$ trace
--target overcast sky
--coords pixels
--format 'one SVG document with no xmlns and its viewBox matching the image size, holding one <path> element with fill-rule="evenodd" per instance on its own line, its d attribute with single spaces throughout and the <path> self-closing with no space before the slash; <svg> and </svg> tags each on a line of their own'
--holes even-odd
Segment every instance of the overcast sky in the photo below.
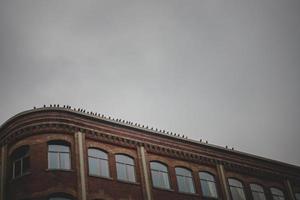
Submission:
<svg viewBox="0 0 300 200">
<path fill-rule="evenodd" d="M 217 145 L 234 147 L 238 150 L 294 164 L 300 165 L 300 12 L 300 1 L 284 0 L 218 1 L 212 0 L 126 1 L 87 1 L 35 0 L 0 0 L 0 123 L 22 111 L 45 104 L 66 104 L 155 127 L 184 134 L 193 139 L 203 139 Z"/>
</svg>

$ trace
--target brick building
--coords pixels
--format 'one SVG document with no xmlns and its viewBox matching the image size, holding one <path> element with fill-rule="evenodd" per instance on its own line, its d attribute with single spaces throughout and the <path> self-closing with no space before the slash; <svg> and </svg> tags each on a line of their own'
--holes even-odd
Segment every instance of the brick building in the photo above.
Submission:
<svg viewBox="0 0 300 200">
<path fill-rule="evenodd" d="M 6 121 L 0 128 L 0 200 L 116 200 L 196 200 L 205 199 L 260 200 L 269 199 L 280 200 L 285 199 L 300 200 L 300 167 L 209 144 L 205 142 L 199 142 L 171 133 L 150 128 L 119 119 L 115 119 L 80 109 L 75 109 L 68 106 L 61 107 L 54 105 L 49 107 L 37 108 L 20 113 Z"/>
</svg>

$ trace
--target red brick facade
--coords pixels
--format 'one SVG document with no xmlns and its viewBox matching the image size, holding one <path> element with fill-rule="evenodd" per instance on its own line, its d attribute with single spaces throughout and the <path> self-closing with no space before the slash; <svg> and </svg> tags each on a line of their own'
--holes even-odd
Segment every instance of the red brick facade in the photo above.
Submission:
<svg viewBox="0 0 300 200">
<path fill-rule="evenodd" d="M 243 182 L 246 199 L 253 199 L 249 184 L 256 183 L 263 186 L 267 199 L 273 199 L 269 188 L 274 187 L 283 191 L 286 199 L 296 200 L 294 194 L 300 191 L 300 167 L 291 165 L 204 143 L 195 141 L 172 135 L 164 131 L 157 131 L 119 119 L 112 119 L 93 113 L 87 113 L 67 107 L 63 108 L 56 106 L 30 110 L 19 114 L 10 119 L 0 127 L 1 165 L 0 200 L 47 200 L 52 194 L 65 195 L 71 199 L 86 200 L 104 199 L 109 200 L 139 200 L 143 199 L 164 200 L 189 200 L 212 199 L 203 197 L 200 181 L 198 173 L 202 171 L 208 172 L 215 177 L 218 199 L 232 199 L 228 183 L 228 178 L 234 178 Z M 66 141 L 70 145 L 71 170 L 54 170 L 48 169 L 48 141 Z M 100 149 L 106 152 L 108 156 L 110 177 L 106 178 L 89 175 L 89 165 L 86 151 L 91 147 Z M 11 155 L 15 150 L 25 145 L 29 146 L 30 167 L 28 173 L 13 179 Z M 117 177 L 115 154 L 125 154 L 134 159 L 134 165 L 136 182 L 119 181 Z M 170 189 L 159 189 L 153 187 L 150 169 L 150 161 L 158 161 L 167 165 L 170 184 Z M 195 194 L 179 193 L 175 170 L 175 167 L 183 167 L 191 171 L 195 189 Z M 80 152 L 84 156 L 80 164 Z M 78 132 L 82 137 L 82 141 L 77 136 Z M 81 150 L 79 142 L 83 142 Z M 143 167 L 143 158 L 145 162 Z"/>
</svg>

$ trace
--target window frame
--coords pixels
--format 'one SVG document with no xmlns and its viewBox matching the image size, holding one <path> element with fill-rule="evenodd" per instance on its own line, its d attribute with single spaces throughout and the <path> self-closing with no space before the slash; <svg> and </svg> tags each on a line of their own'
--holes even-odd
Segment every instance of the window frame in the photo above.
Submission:
<svg viewBox="0 0 300 200">
<path fill-rule="evenodd" d="M 137 181 L 136 173 L 135 160 L 132 156 L 125 154 L 115 154 L 116 170 L 117 176 L 117 180 L 129 182 L 136 183 Z M 126 179 L 120 179 L 118 176 L 118 164 L 120 165 L 124 165 L 126 170 L 125 169 L 126 173 Z M 128 158 L 132 160 L 133 164 L 121 162 L 117 161 L 117 156 L 123 156 Z M 134 181 L 130 180 L 128 171 L 128 167 L 131 168 L 132 166 L 133 172 L 133 180 Z"/>
<path fill-rule="evenodd" d="M 22 145 L 14 150 L 10 156 L 11 157 L 12 171 L 12 179 L 15 179 L 23 176 L 27 174 L 29 174 L 30 162 L 30 155 L 29 153 L 30 149 L 29 145 Z M 20 173 L 17 177 L 16 174 L 16 164 L 19 160 L 20 162 Z M 24 169 L 24 160 L 27 159 L 28 159 L 29 165 L 27 170 L 25 172 Z M 25 154 L 20 156 L 14 155 L 16 154 L 20 153 L 18 154 Z M 26 153 L 21 153 L 24 152 Z"/>
<path fill-rule="evenodd" d="M 284 200 L 286 200 L 286 197 L 283 189 L 276 187 L 270 187 L 270 192 L 272 199 L 273 200 L 274 200 L 274 196 L 277 197 L 283 197 Z M 278 191 L 282 192 L 282 196 L 275 194 L 272 193 L 272 189 L 278 190 Z"/>
<path fill-rule="evenodd" d="M 109 153 L 106 151 L 102 149 L 95 147 L 89 147 L 87 150 L 87 154 L 88 160 L 87 158 L 88 166 L 88 175 L 91 176 L 99 177 L 104 178 L 111 178 L 110 165 Z M 97 172 L 98 174 L 91 173 L 90 166 L 90 158 L 93 159 L 97 160 L 97 162 L 99 165 L 99 169 L 97 169 Z M 89 151 L 90 150 L 96 150 L 101 152 L 105 154 L 107 158 L 103 158 L 92 156 L 90 156 Z M 101 173 L 101 161 L 106 161 L 107 165 L 107 176 L 102 174 Z"/>
<path fill-rule="evenodd" d="M 218 199 L 219 197 L 218 189 L 217 184 L 217 182 L 214 174 L 210 172 L 206 171 L 199 171 L 198 174 L 200 182 L 201 192 L 202 196 L 205 198 L 205 197 L 207 198 Z M 205 181 L 206 183 L 208 182 L 210 183 L 214 183 L 214 185 L 216 192 L 216 196 L 210 196 L 204 195 L 202 184 L 202 181 Z M 213 177 L 214 181 L 201 178 L 200 173 L 205 173 Z"/>
<path fill-rule="evenodd" d="M 193 171 L 191 169 L 184 167 L 180 166 L 176 166 L 178 167 L 175 167 L 175 172 L 177 183 L 178 192 L 182 193 L 191 194 L 196 194 L 195 181 L 194 182 Z M 184 191 L 180 190 L 179 184 L 178 177 L 183 177 L 185 181 L 190 179 L 192 183 L 193 189 L 192 187 L 193 191 L 194 192 Z M 183 175 L 179 174 L 179 175 L 177 174 L 176 169 L 183 169 L 188 171 L 188 173 L 189 171 L 191 176 Z"/>
<path fill-rule="evenodd" d="M 260 184 L 253 182 L 254 183 L 250 183 L 249 186 L 251 194 L 252 199 L 254 199 L 253 194 L 254 193 L 264 194 L 264 196 L 265 200 L 267 200 L 266 191 L 265 193 L 265 188 Z M 255 185 L 261 187 L 261 188 L 263 191 L 264 192 L 253 190 L 251 186 L 251 185 Z"/>
<path fill-rule="evenodd" d="M 155 188 L 166 190 L 171 190 L 170 176 L 169 173 L 168 165 L 160 161 L 154 160 L 149 162 L 151 178 L 152 183 L 152 187 Z M 159 174 L 160 176 L 164 174 L 167 175 L 168 184 L 164 186 L 166 186 L 167 187 L 162 187 L 155 185 L 154 186 L 153 175 L 152 171 L 153 171 Z M 159 170 L 151 168 L 151 163 L 156 163 L 164 167 L 165 167 L 166 171 Z"/>
<path fill-rule="evenodd" d="M 231 199 L 235 199 L 233 197 L 231 188 L 234 187 L 232 188 L 237 188 L 242 189 L 245 199 L 246 200 L 247 200 L 246 192 L 245 188 L 246 189 L 244 184 L 243 181 L 240 180 L 234 177 L 228 177 L 227 180 L 229 188 Z M 230 184 L 229 180 L 231 179 L 237 181 L 243 186 L 241 187 L 230 185 Z"/>
<path fill-rule="evenodd" d="M 60 140 L 53 140 L 55 141 L 50 141 L 47 143 L 47 147 L 48 163 L 48 170 L 57 170 L 68 171 L 72 170 L 71 152 L 71 144 L 68 142 Z M 51 145 L 55 145 L 59 146 L 68 147 L 68 152 L 56 150 L 49 150 L 49 148 Z M 62 168 L 61 163 L 62 162 L 61 155 L 63 155 L 66 154 L 68 155 L 68 168 Z M 57 154 L 55 155 L 56 161 L 56 165 L 59 167 L 53 168 L 52 168 L 50 163 L 51 163 L 49 154 Z"/>
</svg>

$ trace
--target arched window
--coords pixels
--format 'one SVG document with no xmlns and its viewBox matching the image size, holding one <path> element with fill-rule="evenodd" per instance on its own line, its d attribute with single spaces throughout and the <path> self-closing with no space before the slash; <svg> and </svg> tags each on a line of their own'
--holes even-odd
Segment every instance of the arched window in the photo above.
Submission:
<svg viewBox="0 0 300 200">
<path fill-rule="evenodd" d="M 134 182 L 136 181 L 135 176 L 135 171 L 134 160 L 130 157 L 125 155 L 119 154 L 117 154 L 116 157 L 117 176 L 117 177 L 120 181 L 121 180 L 132 182 Z"/>
<path fill-rule="evenodd" d="M 252 194 L 253 200 L 266 200 L 266 198 L 263 187 L 257 184 L 250 184 L 250 186 Z"/>
<path fill-rule="evenodd" d="M 218 196 L 216 186 L 216 182 L 214 176 L 209 173 L 205 172 L 199 172 L 199 177 L 200 179 L 202 192 L 203 196 L 208 197 L 217 198 Z"/>
<path fill-rule="evenodd" d="M 285 200 L 284 194 L 282 190 L 275 188 L 271 187 L 273 188 L 270 188 L 270 189 L 272 196 L 273 200 Z"/>
<path fill-rule="evenodd" d="M 109 170 L 108 157 L 107 153 L 98 149 L 93 148 L 89 148 L 88 151 L 88 156 L 89 170 L 89 174 L 92 175 L 100 176 L 105 177 L 109 177 Z"/>
<path fill-rule="evenodd" d="M 166 189 L 170 189 L 169 177 L 168 172 L 167 166 L 163 164 L 158 162 L 152 161 L 151 163 L 150 161 L 150 166 L 152 179 L 152 183 L 154 187 Z"/>
<path fill-rule="evenodd" d="M 230 188 L 232 199 L 233 200 L 246 200 L 245 194 L 244 192 L 244 188 L 243 184 L 239 181 L 235 179 L 231 178 L 228 179 L 228 180 Z"/>
<path fill-rule="evenodd" d="M 300 200 L 300 193 L 295 193 L 295 196 L 296 200 Z"/>
<path fill-rule="evenodd" d="M 29 159 L 29 146 L 24 146 L 20 147 L 13 152 L 11 156 L 12 162 L 12 178 L 16 178 L 22 176 L 28 172 L 30 164 Z"/>
<path fill-rule="evenodd" d="M 192 174 L 190 170 L 180 167 L 176 167 L 175 169 L 177 181 L 178 187 L 179 192 L 191 193 L 195 193 L 195 190 L 193 180 Z"/>
<path fill-rule="evenodd" d="M 48 143 L 48 168 L 51 169 L 57 169 L 70 170 L 71 168 L 70 152 L 70 148 L 68 144 L 66 142 L 62 141 L 52 141 Z"/>
</svg>

